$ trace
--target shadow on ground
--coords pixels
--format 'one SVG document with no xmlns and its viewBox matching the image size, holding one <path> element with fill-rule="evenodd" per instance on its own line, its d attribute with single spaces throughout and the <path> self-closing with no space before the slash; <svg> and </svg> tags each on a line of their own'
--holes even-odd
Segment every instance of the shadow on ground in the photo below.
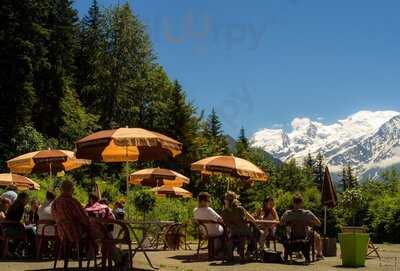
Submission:
<svg viewBox="0 0 400 271">
<path fill-rule="evenodd" d="M 55 269 L 52 268 L 48 269 L 35 269 L 25 270 L 28 271 L 47 271 L 60 270 L 60 271 L 65 269 L 63 268 L 59 268 Z M 130 269 L 128 270 L 135 271 L 150 271 L 153 269 L 139 269 L 133 268 L 135 269 Z M 75 271 L 80 271 L 82 270 L 82 268 L 80 269 L 76 267 L 77 268 L 68 268 L 68 270 Z M 83 269 L 85 270 L 99 270 L 99 268 L 92 267 L 88 269 L 84 268 Z"/>
</svg>

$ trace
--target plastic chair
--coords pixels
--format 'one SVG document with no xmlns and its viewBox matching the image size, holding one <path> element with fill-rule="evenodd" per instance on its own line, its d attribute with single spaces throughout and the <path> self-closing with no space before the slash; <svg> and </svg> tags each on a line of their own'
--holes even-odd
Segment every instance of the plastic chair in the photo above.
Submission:
<svg viewBox="0 0 400 271">
<path fill-rule="evenodd" d="M 45 247 L 42 245 L 46 244 L 46 248 L 47 246 L 49 242 L 54 242 L 56 248 L 57 246 L 58 240 L 56 232 L 57 231 L 55 221 L 51 220 L 40 220 L 37 222 L 37 226 L 38 230 L 40 227 L 38 226 L 42 226 L 42 230 L 37 232 L 36 240 L 36 244 L 37 248 L 36 251 L 37 255 L 36 255 L 39 259 L 42 255 Z M 51 228 L 54 230 L 54 235 L 50 235 L 46 234 L 46 229 L 48 229 Z M 54 257 L 56 253 L 57 252 L 54 252 Z"/>
<path fill-rule="evenodd" d="M 210 220 L 196 220 L 197 228 L 198 239 L 197 252 L 197 257 L 199 257 L 200 251 L 202 249 L 202 245 L 207 242 L 207 246 L 205 247 L 208 251 L 208 259 L 212 261 L 215 257 L 215 250 L 214 243 L 216 239 L 220 238 L 220 236 L 213 237 L 209 235 L 207 227 L 207 225 L 221 225 L 223 228 L 225 234 L 225 227 L 222 223 Z M 224 246 L 225 242 L 223 242 Z M 225 240 L 224 236 L 223 237 Z"/>
</svg>

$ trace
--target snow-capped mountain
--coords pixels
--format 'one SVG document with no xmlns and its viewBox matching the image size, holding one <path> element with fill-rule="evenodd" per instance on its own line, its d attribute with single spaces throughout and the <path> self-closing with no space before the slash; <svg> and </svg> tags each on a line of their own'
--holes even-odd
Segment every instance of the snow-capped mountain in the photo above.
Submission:
<svg viewBox="0 0 400 271">
<path fill-rule="evenodd" d="M 287 133 L 282 129 L 263 129 L 255 133 L 251 139 L 253 146 L 260 147 L 283 161 L 293 158 L 300 161 L 309 153 L 313 155 L 321 152 L 330 166 L 332 171 L 340 171 L 343 165 L 350 163 L 357 171 L 361 175 L 369 175 L 374 174 L 383 168 L 394 165 L 400 164 L 400 112 L 390 111 L 360 111 L 344 119 L 328 125 L 306 118 L 296 118 L 291 122 L 292 131 Z"/>
</svg>

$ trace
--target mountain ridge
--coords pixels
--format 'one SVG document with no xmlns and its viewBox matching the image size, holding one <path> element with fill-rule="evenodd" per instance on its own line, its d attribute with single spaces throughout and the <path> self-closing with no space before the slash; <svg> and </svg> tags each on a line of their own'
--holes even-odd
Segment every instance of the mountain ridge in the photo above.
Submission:
<svg viewBox="0 0 400 271">
<path fill-rule="evenodd" d="M 293 130 L 287 133 L 281 129 L 262 129 L 252 135 L 251 140 L 252 146 L 261 148 L 275 157 L 283 161 L 294 159 L 300 161 L 309 154 L 314 155 L 320 152 L 323 154 L 328 164 L 333 172 L 340 172 L 343 166 L 349 164 L 353 167 L 360 176 L 367 174 L 371 175 L 371 169 L 373 169 L 374 174 L 389 166 L 400 164 L 400 113 L 395 111 L 359 111 L 342 120 L 338 120 L 332 124 L 326 125 L 318 121 L 314 121 L 308 118 L 294 118 L 291 124 Z"/>
</svg>

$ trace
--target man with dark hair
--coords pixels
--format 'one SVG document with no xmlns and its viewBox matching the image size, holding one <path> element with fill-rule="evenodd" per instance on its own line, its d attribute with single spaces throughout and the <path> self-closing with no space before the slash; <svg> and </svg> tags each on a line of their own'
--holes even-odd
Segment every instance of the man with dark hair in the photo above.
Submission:
<svg viewBox="0 0 400 271">
<path fill-rule="evenodd" d="M 306 240 L 310 234 L 309 227 L 317 226 L 321 226 L 321 221 L 309 210 L 303 209 L 303 197 L 297 192 L 293 197 L 293 207 L 291 210 L 287 210 L 282 216 L 280 224 L 284 226 L 289 226 L 291 229 L 291 239 L 296 240 Z M 317 257 L 322 258 L 322 252 L 320 244 L 320 239 L 318 235 L 314 235 L 314 239 L 316 243 Z M 303 253 L 306 259 L 306 263 L 310 263 L 309 254 L 304 252 Z"/>
<path fill-rule="evenodd" d="M 210 199 L 211 197 L 209 193 L 205 192 L 201 192 L 198 197 L 198 207 L 194 209 L 194 218 L 197 220 L 207 220 L 215 222 L 222 222 L 222 220 L 221 216 L 216 213 L 211 207 L 209 207 L 210 203 Z M 223 228 L 221 225 L 217 224 L 208 224 L 206 225 L 209 237 L 213 237 L 222 236 L 223 234 Z"/>
</svg>

